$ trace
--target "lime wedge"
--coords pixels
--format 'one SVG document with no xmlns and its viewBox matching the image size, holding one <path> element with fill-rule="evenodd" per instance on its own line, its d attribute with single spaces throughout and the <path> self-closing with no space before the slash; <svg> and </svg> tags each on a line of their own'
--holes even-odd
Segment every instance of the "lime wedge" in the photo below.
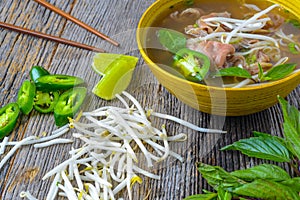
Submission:
<svg viewBox="0 0 300 200">
<path fill-rule="evenodd" d="M 101 80 L 96 84 L 92 91 L 96 95 L 101 98 L 106 100 L 110 100 L 114 98 L 116 94 L 119 94 L 127 88 L 132 78 L 133 71 L 134 71 L 138 58 L 133 56 L 124 55 L 116 54 L 109 54 L 105 55 L 105 53 L 101 53 L 100 55 L 98 54 L 94 57 L 94 61 L 92 67 L 95 71 L 103 76 Z"/>
</svg>

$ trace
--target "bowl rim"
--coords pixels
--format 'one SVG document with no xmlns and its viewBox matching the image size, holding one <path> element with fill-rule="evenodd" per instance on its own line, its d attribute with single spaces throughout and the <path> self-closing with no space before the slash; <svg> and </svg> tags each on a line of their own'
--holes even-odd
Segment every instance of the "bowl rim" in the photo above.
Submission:
<svg viewBox="0 0 300 200">
<path fill-rule="evenodd" d="M 278 85 L 295 78 L 300 75 L 300 69 L 297 70 L 293 72 L 289 75 L 281 79 L 274 81 L 264 83 L 257 85 L 252 85 L 245 87 L 237 88 L 223 87 L 211 86 L 198 83 L 190 81 L 187 80 L 174 75 L 164 70 L 151 60 L 150 58 L 145 51 L 142 44 L 141 35 L 141 29 L 148 28 L 160 28 L 158 27 L 142 27 L 142 24 L 150 10 L 157 4 L 161 1 L 157 0 L 152 4 L 146 10 L 141 17 L 137 27 L 136 36 L 136 37 L 138 48 L 143 58 L 147 64 L 152 66 L 156 68 L 159 72 L 165 74 L 169 76 L 175 80 L 187 84 L 191 85 L 193 87 L 202 87 L 206 89 L 222 90 L 229 91 L 250 91 L 267 88 Z M 298 85 L 300 82 L 300 76 L 299 81 Z"/>
</svg>

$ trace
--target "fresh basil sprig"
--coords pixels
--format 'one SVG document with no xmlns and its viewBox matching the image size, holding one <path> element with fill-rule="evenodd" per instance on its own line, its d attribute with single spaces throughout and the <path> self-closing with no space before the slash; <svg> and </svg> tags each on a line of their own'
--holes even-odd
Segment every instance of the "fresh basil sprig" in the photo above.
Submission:
<svg viewBox="0 0 300 200">
<path fill-rule="evenodd" d="M 181 49 L 185 48 L 186 44 L 186 39 L 185 35 L 179 32 L 172 30 L 163 28 L 159 30 L 158 30 L 157 34 L 159 41 L 161 44 L 163 46 L 171 52 L 174 53 L 178 52 Z"/>
<path fill-rule="evenodd" d="M 212 200 L 251 199 L 256 198 L 260 199 L 293 200 L 300 200 L 300 145 L 300 113 L 297 108 L 291 105 L 281 97 L 278 97 L 283 113 L 284 121 L 283 125 L 284 137 L 273 136 L 269 134 L 260 132 L 254 132 L 254 137 L 240 140 L 222 148 L 221 150 L 238 150 L 242 153 L 253 157 L 280 162 L 288 162 L 292 167 L 297 177 L 291 177 L 284 169 L 272 164 L 262 164 L 247 169 L 237 170 L 229 173 L 219 166 L 213 166 L 201 163 L 198 164 L 198 169 L 203 177 L 207 180 L 208 184 L 212 186 L 217 192 L 210 193 L 206 191 L 204 194 L 199 194 L 188 197 L 184 200 Z"/>
</svg>

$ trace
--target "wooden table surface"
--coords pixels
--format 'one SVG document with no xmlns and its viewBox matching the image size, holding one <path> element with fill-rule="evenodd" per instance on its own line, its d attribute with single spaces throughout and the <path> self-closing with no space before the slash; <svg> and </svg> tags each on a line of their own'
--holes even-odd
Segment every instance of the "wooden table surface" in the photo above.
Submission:
<svg viewBox="0 0 300 200">
<path fill-rule="evenodd" d="M 144 108 L 152 108 L 156 111 L 173 115 L 202 127 L 221 127 L 229 133 L 222 135 L 211 135 L 196 132 L 169 121 L 165 121 L 167 130 L 171 134 L 183 132 L 188 135 L 187 141 L 171 144 L 171 148 L 183 156 L 185 160 L 183 162 L 170 158 L 154 167 L 152 171 L 160 176 L 160 180 L 155 180 L 144 177 L 142 185 L 136 184 L 133 188 L 133 199 L 177 200 L 193 194 L 200 193 L 202 189 L 210 189 L 197 171 L 196 162 L 202 162 L 214 165 L 219 165 L 230 171 L 254 165 L 262 161 L 243 156 L 237 152 L 230 151 L 222 152 L 218 149 L 239 139 L 251 136 L 254 130 L 278 135 L 282 135 L 282 116 L 280 107 L 276 105 L 266 110 L 252 115 L 237 117 L 219 117 L 200 112 L 185 105 L 179 101 L 160 85 L 145 64 L 139 52 L 136 44 L 135 33 L 138 22 L 142 14 L 155 0 L 50 0 L 47 1 L 120 42 L 121 46 L 116 47 L 31 0 L 0 0 L 0 21 L 13 24 L 27 28 L 94 46 L 103 48 L 109 52 L 132 55 L 140 57 L 131 83 L 127 91 L 140 101 Z M 29 79 L 29 70 L 34 65 L 43 66 L 51 72 L 78 76 L 87 80 L 89 92 L 100 78 L 91 68 L 93 52 L 21 34 L 0 28 L 0 106 L 16 101 L 18 90 L 24 80 Z M 0 171 L 0 200 L 17 200 L 21 191 L 30 191 L 32 195 L 39 199 L 44 199 L 51 184 L 51 179 L 41 180 L 45 173 L 68 158 L 71 147 L 77 145 L 76 141 L 74 144 L 57 145 L 41 149 L 36 149 L 32 146 L 21 147 Z M 50 133 L 58 128 L 54 125 L 53 115 L 40 114 L 33 110 L 28 116 L 21 116 L 15 129 L 9 137 L 11 141 L 20 140 L 31 135 L 41 136 L 44 131 Z M 119 104 L 117 100 L 105 101 L 91 94 L 85 109 L 90 110 L 106 105 Z M 299 107 L 300 99 L 300 88 L 298 87 L 288 96 L 288 100 L 294 105 Z M 71 133 L 64 137 L 71 137 Z M 127 199 L 126 193 L 123 198 Z"/>
</svg>

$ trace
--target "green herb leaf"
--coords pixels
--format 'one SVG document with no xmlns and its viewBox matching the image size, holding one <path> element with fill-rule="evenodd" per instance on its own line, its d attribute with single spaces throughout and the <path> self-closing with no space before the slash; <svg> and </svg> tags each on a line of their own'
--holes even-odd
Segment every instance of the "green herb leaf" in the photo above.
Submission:
<svg viewBox="0 0 300 200">
<path fill-rule="evenodd" d="M 221 200 L 231 200 L 232 198 L 232 194 L 230 192 L 226 191 L 221 188 L 219 188 L 218 191 L 217 195 L 218 193 L 218 199 Z"/>
<path fill-rule="evenodd" d="M 281 168 L 275 165 L 267 164 L 260 164 L 262 165 L 254 166 L 254 167 L 242 170 L 238 170 L 231 172 L 231 175 L 233 175 L 237 177 L 246 181 L 253 181 L 256 179 L 266 179 L 274 181 L 282 181 L 286 180 L 291 179 L 291 178 L 287 172 Z"/>
<path fill-rule="evenodd" d="M 199 194 L 186 197 L 184 200 L 217 200 L 217 194 L 215 193 L 210 193 L 208 194 Z"/>
<path fill-rule="evenodd" d="M 259 80 L 264 81 L 268 80 L 265 78 L 263 70 L 261 65 L 259 64 L 261 63 L 258 63 L 259 73 L 258 71 L 258 76 Z"/>
<path fill-rule="evenodd" d="M 188 6 L 193 6 L 194 2 L 194 0 L 185 0 L 185 5 Z"/>
<path fill-rule="evenodd" d="M 158 32 L 158 38 L 160 43 L 166 48 L 173 53 L 175 53 L 186 46 L 186 39 L 185 35 L 179 32 L 173 30 L 165 29 L 160 29 Z"/>
<path fill-rule="evenodd" d="M 291 73 L 295 69 L 296 65 L 297 64 L 282 64 L 273 67 L 263 76 L 263 80 L 271 80 L 273 81 L 281 79 L 285 77 Z"/>
<path fill-rule="evenodd" d="M 298 20 L 294 19 L 287 19 L 286 22 L 291 24 L 297 28 L 300 28 L 300 22 Z"/>
<path fill-rule="evenodd" d="M 291 124 L 294 128 L 295 126 L 296 131 L 298 132 L 298 136 L 300 136 L 300 113 L 296 107 L 291 105 L 283 98 L 279 96 L 278 95 L 278 99 L 282 109 L 284 120 L 286 122 L 292 123 Z"/>
<path fill-rule="evenodd" d="M 286 186 L 279 183 L 267 180 L 258 179 L 250 183 L 245 184 L 242 186 L 234 190 L 233 193 L 240 195 L 257 198 L 264 199 L 275 199 L 294 200 L 299 200 L 300 198 L 300 197 L 297 192 Z"/>
<path fill-rule="evenodd" d="M 300 192 L 300 177 L 296 177 L 285 181 L 282 181 L 281 184 L 286 186 L 292 189 L 297 192 Z"/>
<path fill-rule="evenodd" d="M 242 152 L 242 153 L 251 157 L 253 157 L 270 160 L 280 162 L 288 162 L 290 161 L 290 157 L 288 149 L 280 142 L 275 138 L 271 137 L 250 137 L 252 138 L 244 139 L 240 140 L 230 145 L 224 147 L 220 150 L 238 150 Z"/>
<path fill-rule="evenodd" d="M 199 170 L 202 176 L 202 177 L 206 179 L 209 185 L 211 185 L 214 189 L 218 191 L 219 187 L 227 191 L 231 191 L 236 188 L 240 186 L 245 182 L 232 175 L 228 172 L 226 171 L 222 168 L 218 166 L 213 166 L 201 163 L 198 166 L 198 170 Z"/>
<path fill-rule="evenodd" d="M 296 48 L 297 44 L 291 42 L 291 43 L 288 44 L 289 51 L 293 54 L 298 55 L 300 53 Z"/>
<path fill-rule="evenodd" d="M 292 149 L 289 150 L 292 152 L 299 160 L 300 158 L 300 141 L 299 132 L 296 131 L 295 127 L 289 122 L 284 122 L 283 124 L 284 130 L 284 134 L 286 139 L 291 145 Z"/>
<path fill-rule="evenodd" d="M 253 131 L 254 138 L 255 137 L 263 137 L 272 138 L 276 140 L 284 146 L 286 146 L 286 141 L 284 140 L 285 139 L 277 136 L 276 136 L 265 133 L 260 132 L 256 131 Z"/>
<path fill-rule="evenodd" d="M 245 78 L 251 78 L 251 74 L 246 70 L 242 68 L 238 67 L 230 67 L 228 68 L 224 68 L 218 71 L 215 75 L 216 76 L 231 76 Z"/>
<path fill-rule="evenodd" d="M 284 130 L 284 134 L 285 138 L 288 143 L 287 147 L 299 160 L 300 158 L 300 114 L 296 107 L 289 105 L 287 101 L 285 101 L 282 97 L 278 97 L 278 99 L 282 108 L 284 120 L 284 125 L 283 123 Z"/>
</svg>

